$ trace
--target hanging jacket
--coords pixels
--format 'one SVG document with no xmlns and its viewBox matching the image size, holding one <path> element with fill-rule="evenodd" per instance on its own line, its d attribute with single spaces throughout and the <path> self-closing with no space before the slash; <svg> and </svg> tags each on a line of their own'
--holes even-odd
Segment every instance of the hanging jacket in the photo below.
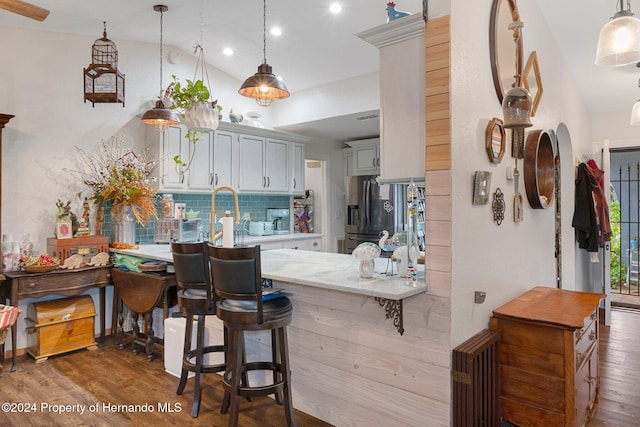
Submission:
<svg viewBox="0 0 640 427">
<path fill-rule="evenodd" d="M 587 171 L 593 187 L 593 191 L 594 207 L 599 227 L 598 228 L 599 232 L 598 239 L 599 245 L 602 246 L 607 242 L 611 240 L 612 231 L 610 225 L 609 210 L 604 191 L 604 171 L 598 168 L 597 164 L 592 159 L 587 164 Z"/>
<path fill-rule="evenodd" d="M 585 249 L 589 252 L 598 252 L 599 246 L 598 227 L 593 195 L 593 184 L 586 164 L 580 162 L 575 183 L 575 204 L 572 225 L 576 230 L 576 237 L 580 248 Z"/>
</svg>

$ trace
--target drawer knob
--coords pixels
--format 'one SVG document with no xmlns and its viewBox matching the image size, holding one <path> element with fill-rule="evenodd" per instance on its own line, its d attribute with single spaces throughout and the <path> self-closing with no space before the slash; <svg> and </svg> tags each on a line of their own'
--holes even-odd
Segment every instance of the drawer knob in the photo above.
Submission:
<svg viewBox="0 0 640 427">
<path fill-rule="evenodd" d="M 313 242 L 313 246 L 318 246 L 318 242 Z"/>
<path fill-rule="evenodd" d="M 28 285 L 28 287 L 32 289 L 36 287 L 36 283 L 34 282 L 30 282 Z"/>
</svg>

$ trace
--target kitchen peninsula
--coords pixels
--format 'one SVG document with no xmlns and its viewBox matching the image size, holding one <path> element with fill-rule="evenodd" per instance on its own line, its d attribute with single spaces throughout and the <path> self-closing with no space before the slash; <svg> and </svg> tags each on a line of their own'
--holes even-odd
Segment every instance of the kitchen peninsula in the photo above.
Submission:
<svg viewBox="0 0 640 427">
<path fill-rule="evenodd" d="M 350 255 L 286 249 L 262 251 L 262 276 L 273 280 L 273 286 L 290 292 L 294 307 L 293 320 L 288 329 L 292 376 L 293 401 L 296 408 L 335 425 L 423 425 L 425 419 L 433 419 L 437 425 L 447 424 L 449 416 L 449 357 L 446 319 L 449 315 L 449 306 L 443 299 L 428 293 L 423 270 L 419 271 L 418 286 L 409 286 L 406 279 L 385 275 L 388 259 L 377 259 L 374 279 L 359 279 L 358 259 Z M 141 245 L 139 250 L 120 250 L 116 252 L 168 261 L 172 260 L 169 247 L 160 245 Z M 255 354 L 269 354 L 270 336 L 259 333 L 247 338 L 248 358 Z M 404 332 L 401 336 L 394 320 L 397 315 L 379 303 L 386 299 L 394 301 L 402 300 Z M 221 323 L 213 319 L 212 326 L 221 331 Z"/>
</svg>

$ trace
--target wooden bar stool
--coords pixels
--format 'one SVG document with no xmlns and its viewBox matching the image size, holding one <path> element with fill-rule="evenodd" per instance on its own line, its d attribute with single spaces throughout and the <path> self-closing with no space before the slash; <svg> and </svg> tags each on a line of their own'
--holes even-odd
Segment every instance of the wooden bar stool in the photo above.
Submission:
<svg viewBox="0 0 640 427">
<path fill-rule="evenodd" d="M 228 426 L 237 426 L 238 421 L 240 397 L 264 396 L 274 394 L 278 402 L 283 401 L 287 426 L 296 426 L 291 394 L 289 356 L 288 351 L 286 327 L 292 321 L 292 303 L 288 298 L 282 297 L 263 302 L 260 253 L 260 246 L 229 248 L 216 247 L 209 242 L 208 250 L 213 288 L 218 300 L 216 304 L 216 314 L 223 322 L 229 333 L 229 347 L 227 369 L 223 377 L 225 396 L 221 409 L 222 414 L 231 410 Z M 272 346 L 272 361 L 245 362 L 244 337 L 245 331 L 264 331 L 271 330 Z M 273 372 L 273 384 L 252 387 L 242 379 L 247 372 L 256 370 Z"/>
<path fill-rule="evenodd" d="M 205 242 L 191 243 L 176 243 L 171 243 L 177 285 L 180 289 L 177 295 L 180 309 L 186 316 L 186 323 L 181 376 L 177 391 L 178 396 L 182 394 L 186 385 L 189 372 L 195 372 L 194 397 L 191 414 L 194 418 L 198 416 L 201 398 L 202 374 L 209 373 L 221 372 L 226 370 L 227 353 L 227 334 L 225 328 L 224 337 L 224 345 L 204 346 L 205 326 L 205 316 L 210 315 L 215 315 L 215 299 L 209 277 L 209 265 L 206 252 L 206 246 Z M 225 358 L 225 363 L 212 365 L 203 364 L 204 354 L 212 352 L 224 352 Z M 194 316 L 196 320 L 196 348 L 192 350 L 192 332 Z"/>
</svg>

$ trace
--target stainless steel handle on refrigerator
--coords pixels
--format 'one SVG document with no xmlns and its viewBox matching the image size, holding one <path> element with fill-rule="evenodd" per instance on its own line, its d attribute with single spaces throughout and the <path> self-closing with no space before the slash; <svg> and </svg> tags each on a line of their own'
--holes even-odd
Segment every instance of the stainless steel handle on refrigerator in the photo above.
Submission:
<svg viewBox="0 0 640 427">
<path fill-rule="evenodd" d="M 370 181 L 366 179 L 365 183 L 364 194 L 364 204 L 363 225 L 367 225 L 369 224 L 370 212 L 370 202 L 371 204 L 370 195 Z"/>
</svg>

